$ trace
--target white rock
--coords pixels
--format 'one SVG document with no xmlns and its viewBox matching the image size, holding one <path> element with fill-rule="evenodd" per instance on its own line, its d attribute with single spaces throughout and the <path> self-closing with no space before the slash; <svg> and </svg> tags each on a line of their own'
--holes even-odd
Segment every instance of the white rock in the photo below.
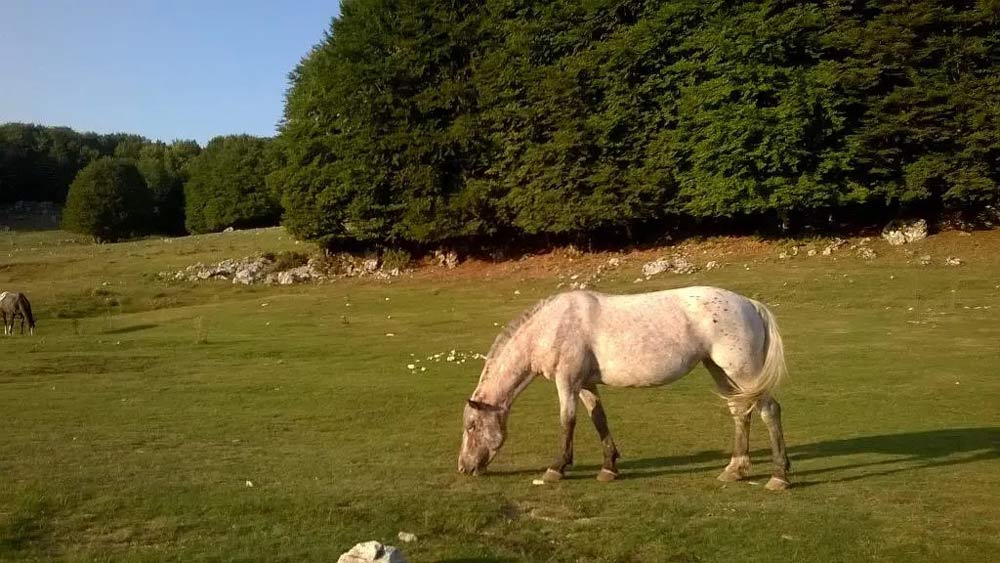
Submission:
<svg viewBox="0 0 1000 563">
<path fill-rule="evenodd" d="M 414 542 L 418 539 L 416 535 L 408 532 L 400 531 L 397 536 L 399 540 L 405 543 L 409 543 Z"/>
<path fill-rule="evenodd" d="M 927 225 L 926 221 L 921 219 L 910 221 L 893 221 L 886 225 L 882 232 L 882 237 L 891 245 L 902 245 L 924 239 L 927 235 Z"/>
<path fill-rule="evenodd" d="M 451 250 L 447 251 L 443 250 L 434 250 L 434 256 L 439 266 L 442 266 L 448 269 L 454 269 L 459 263 L 459 257 L 457 252 Z"/>
<path fill-rule="evenodd" d="M 406 560 L 401 551 L 393 546 L 384 545 L 376 541 L 368 541 L 356 545 L 338 558 L 337 563 L 406 563 Z"/>
<path fill-rule="evenodd" d="M 945 259 L 945 264 L 949 266 L 959 266 L 962 264 L 962 260 L 959 257 L 950 256 Z"/>
<path fill-rule="evenodd" d="M 675 256 L 671 258 L 661 258 L 643 265 L 642 270 L 643 275 L 648 277 L 668 271 L 677 274 L 691 274 L 697 271 L 698 268 L 683 256 Z"/>
</svg>

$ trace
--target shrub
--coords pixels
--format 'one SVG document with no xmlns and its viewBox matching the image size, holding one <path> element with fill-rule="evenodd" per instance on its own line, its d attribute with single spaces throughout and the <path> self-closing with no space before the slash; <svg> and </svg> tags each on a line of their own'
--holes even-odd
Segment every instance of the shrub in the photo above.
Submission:
<svg viewBox="0 0 1000 563">
<path fill-rule="evenodd" d="M 386 271 L 391 271 L 395 269 L 403 270 L 409 265 L 412 259 L 411 255 L 407 250 L 399 249 L 387 249 L 382 253 L 381 260 L 381 268 Z"/>
</svg>

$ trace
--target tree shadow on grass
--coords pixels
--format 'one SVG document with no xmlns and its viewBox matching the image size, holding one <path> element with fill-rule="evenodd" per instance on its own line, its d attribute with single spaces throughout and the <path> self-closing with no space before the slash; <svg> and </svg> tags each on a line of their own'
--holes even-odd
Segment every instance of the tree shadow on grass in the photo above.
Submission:
<svg viewBox="0 0 1000 563">
<path fill-rule="evenodd" d="M 824 483 L 848 482 L 872 477 L 936 467 L 956 465 L 1000 458 L 1000 427 L 979 427 L 857 437 L 790 446 L 787 450 L 793 465 L 792 475 L 796 488 Z M 618 465 L 623 479 L 638 479 L 669 475 L 721 471 L 728 461 L 728 453 L 716 450 L 708 450 L 686 455 L 648 458 L 622 461 Z M 809 461 L 867 454 L 881 456 L 881 459 L 814 468 L 809 468 Z M 590 474 L 600 469 L 599 465 L 580 465 L 573 468 L 567 479 L 593 478 Z M 755 469 L 766 472 L 770 467 L 770 450 L 758 449 L 751 453 L 757 462 Z M 811 480 L 800 480 L 795 477 L 822 475 L 847 470 L 860 470 L 847 475 Z M 540 469 L 497 472 L 502 475 L 537 474 Z"/>
</svg>

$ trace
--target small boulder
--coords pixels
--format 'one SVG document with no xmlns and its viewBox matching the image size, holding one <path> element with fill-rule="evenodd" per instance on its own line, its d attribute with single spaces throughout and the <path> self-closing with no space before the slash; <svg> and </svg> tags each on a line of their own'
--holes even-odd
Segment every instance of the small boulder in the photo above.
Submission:
<svg viewBox="0 0 1000 563">
<path fill-rule="evenodd" d="M 897 246 L 917 241 L 926 238 L 927 234 L 927 222 L 921 219 L 910 221 L 893 221 L 886 225 L 882 232 L 882 237 L 891 245 Z"/>
<path fill-rule="evenodd" d="M 950 256 L 945 259 L 945 264 L 949 266 L 958 266 L 962 265 L 962 261 L 959 257 Z"/>
<path fill-rule="evenodd" d="M 234 232 L 235 228 L 231 226 L 229 227 L 228 227 L 221 232 L 225 233 L 229 233 Z"/>
<path fill-rule="evenodd" d="M 662 273 L 668 270 L 670 266 L 670 262 L 666 259 L 660 259 L 643 264 L 642 271 L 643 275 L 648 277 Z"/>
<path fill-rule="evenodd" d="M 406 560 L 402 553 L 396 547 L 384 545 L 376 541 L 370 541 L 359 543 L 339 557 L 337 563 L 406 563 Z"/>
<path fill-rule="evenodd" d="M 698 267 L 682 256 L 677 256 L 670 258 L 661 258 L 643 265 L 642 270 L 643 275 L 648 277 L 668 271 L 677 274 L 691 274 L 697 271 Z"/>
</svg>

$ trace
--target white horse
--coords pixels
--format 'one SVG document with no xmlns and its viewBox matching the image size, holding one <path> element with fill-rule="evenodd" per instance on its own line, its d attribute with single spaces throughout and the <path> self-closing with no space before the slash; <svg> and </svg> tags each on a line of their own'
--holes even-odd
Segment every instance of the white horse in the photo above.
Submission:
<svg viewBox="0 0 1000 563">
<path fill-rule="evenodd" d="M 604 461 L 597 480 L 610 481 L 617 477 L 618 452 L 609 430 L 597 390 L 597 383 L 618 387 L 643 387 L 663 385 L 678 380 L 702 361 L 712 375 L 720 393 L 726 398 L 736 426 L 732 459 L 718 479 L 725 481 L 741 480 L 749 475 L 749 431 L 751 411 L 757 407 L 770 434 L 774 464 L 773 475 L 765 487 L 774 491 L 789 487 L 787 460 L 778 403 L 770 394 L 785 372 L 783 343 L 774 317 L 764 304 L 726 290 L 710 287 L 690 287 L 635 295 L 608 295 L 587 291 L 564 292 L 542 301 L 506 327 L 490 349 L 478 384 L 465 409 L 463 438 L 458 467 L 461 473 L 481 474 L 496 455 L 505 440 L 507 418 L 513 401 L 538 374 L 555 383 L 560 400 L 561 452 L 542 478 L 547 481 L 559 480 L 572 462 L 577 396 L 587 409 L 602 441 Z"/>
</svg>

